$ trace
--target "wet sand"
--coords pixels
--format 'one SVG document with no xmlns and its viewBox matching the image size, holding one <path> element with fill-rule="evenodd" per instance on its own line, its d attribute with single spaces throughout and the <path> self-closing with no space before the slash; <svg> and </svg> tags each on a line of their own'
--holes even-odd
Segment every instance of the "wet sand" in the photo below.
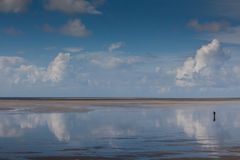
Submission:
<svg viewBox="0 0 240 160">
<path fill-rule="evenodd" d="M 0 110 L 5 110 L 24 109 L 33 110 L 37 112 L 50 112 L 54 111 L 63 112 L 79 112 L 86 111 L 86 108 L 92 106 L 97 106 L 112 107 L 116 106 L 127 107 L 131 106 L 132 107 L 150 106 L 157 107 L 169 107 L 174 106 L 172 107 L 181 106 L 206 106 L 213 105 L 236 104 L 236 105 L 240 104 L 240 99 L 236 98 L 223 98 L 215 99 L 217 98 L 207 99 L 147 99 L 149 98 L 137 99 L 81 99 L 71 98 L 73 99 L 65 98 L 67 99 L 55 98 L 48 99 L 42 98 L 28 98 L 30 99 L 24 98 L 20 99 L 12 98 L 7 98 L 5 99 L 0 99 Z"/>
</svg>

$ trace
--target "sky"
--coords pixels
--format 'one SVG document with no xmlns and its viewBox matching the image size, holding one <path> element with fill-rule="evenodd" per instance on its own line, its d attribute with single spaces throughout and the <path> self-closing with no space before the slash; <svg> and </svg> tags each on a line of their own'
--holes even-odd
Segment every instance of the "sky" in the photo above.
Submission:
<svg viewBox="0 0 240 160">
<path fill-rule="evenodd" d="M 0 0 L 0 97 L 154 97 L 158 98 L 209 97 L 240 97 L 240 14 L 240 0 L 197 0 L 193 1 L 185 0 L 141 0 L 135 1 L 125 0 L 5 0 Z"/>
</svg>

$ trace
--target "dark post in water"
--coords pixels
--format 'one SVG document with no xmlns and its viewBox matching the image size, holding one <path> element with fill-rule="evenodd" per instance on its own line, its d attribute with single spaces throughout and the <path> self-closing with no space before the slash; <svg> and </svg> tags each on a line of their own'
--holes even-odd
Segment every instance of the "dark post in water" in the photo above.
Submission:
<svg viewBox="0 0 240 160">
<path fill-rule="evenodd" d="M 217 112 L 213 111 L 213 121 L 216 121 L 216 113 Z"/>
</svg>

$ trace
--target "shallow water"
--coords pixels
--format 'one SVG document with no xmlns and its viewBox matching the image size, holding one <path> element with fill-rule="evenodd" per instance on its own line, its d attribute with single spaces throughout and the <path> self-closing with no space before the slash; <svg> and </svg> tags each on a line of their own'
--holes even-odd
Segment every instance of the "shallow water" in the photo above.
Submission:
<svg viewBox="0 0 240 160">
<path fill-rule="evenodd" d="M 23 159 L 54 158 L 59 159 L 63 157 L 71 159 L 88 159 L 92 158 L 113 159 L 157 159 L 198 158 L 218 158 L 234 156 L 240 156 L 240 106 L 223 105 L 219 106 L 208 106 L 186 107 L 182 106 L 170 107 L 115 107 L 91 107 L 80 113 L 41 113 L 25 110 L 4 110 L 0 112 L 0 159 Z M 213 111 L 216 111 L 216 122 L 213 121 Z"/>
</svg>

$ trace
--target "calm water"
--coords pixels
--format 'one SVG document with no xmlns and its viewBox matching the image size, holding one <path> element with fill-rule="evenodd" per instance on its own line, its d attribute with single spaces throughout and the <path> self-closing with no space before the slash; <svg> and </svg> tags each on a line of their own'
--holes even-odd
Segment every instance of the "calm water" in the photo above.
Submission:
<svg viewBox="0 0 240 160">
<path fill-rule="evenodd" d="M 130 107 L 91 107 L 83 112 L 79 113 L 36 113 L 25 110 L 11 111 L 0 111 L 0 159 L 22 159 L 51 156 L 59 156 L 94 157 L 128 159 L 154 159 L 198 157 L 205 158 L 213 158 L 229 156 L 240 156 L 240 106 L 225 106 L 182 107 Z M 216 122 L 213 121 L 213 111 L 216 111 Z"/>
</svg>

